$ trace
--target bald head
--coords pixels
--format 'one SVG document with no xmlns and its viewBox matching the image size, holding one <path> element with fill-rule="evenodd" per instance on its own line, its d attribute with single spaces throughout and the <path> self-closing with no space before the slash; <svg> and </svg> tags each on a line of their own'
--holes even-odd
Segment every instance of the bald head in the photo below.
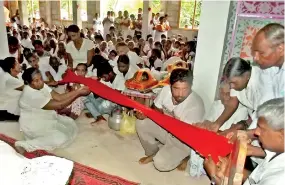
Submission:
<svg viewBox="0 0 285 185">
<path fill-rule="evenodd" d="M 272 23 L 268 24 L 258 31 L 257 35 L 263 33 L 266 39 L 271 42 L 272 46 L 276 46 L 283 43 L 284 45 L 284 26 L 280 24 L 276 23 Z"/>
</svg>

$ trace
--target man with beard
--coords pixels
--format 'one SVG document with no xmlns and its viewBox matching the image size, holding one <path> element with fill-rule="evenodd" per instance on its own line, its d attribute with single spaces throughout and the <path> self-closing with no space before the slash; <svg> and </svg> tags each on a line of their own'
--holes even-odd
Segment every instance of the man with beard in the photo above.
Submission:
<svg viewBox="0 0 285 185">
<path fill-rule="evenodd" d="M 144 116 L 141 112 L 136 112 L 136 116 L 138 119 L 136 123 L 136 129 L 142 145 L 145 151 L 146 157 L 144 157 L 139 160 L 140 164 L 146 164 L 152 161 L 154 162 L 154 166 L 160 171 L 170 171 L 174 169 L 183 164 L 184 159 L 188 159 L 190 152 L 190 147 L 184 144 L 171 134 L 149 119 Z M 179 68 L 171 72 L 170 81 L 170 86 L 165 86 L 161 91 L 154 101 L 153 109 L 182 121 L 190 124 L 198 122 L 202 120 L 205 111 L 203 102 L 200 96 L 192 90 L 193 75 L 190 70 Z M 159 147 L 159 143 L 164 146 Z"/>
</svg>

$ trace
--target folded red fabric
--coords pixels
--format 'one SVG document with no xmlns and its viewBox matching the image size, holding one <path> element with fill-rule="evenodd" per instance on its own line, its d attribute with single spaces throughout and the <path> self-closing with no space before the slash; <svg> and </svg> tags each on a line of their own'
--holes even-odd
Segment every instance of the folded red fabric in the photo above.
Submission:
<svg viewBox="0 0 285 185">
<path fill-rule="evenodd" d="M 214 161 L 218 163 L 218 156 L 225 157 L 231 152 L 233 148 L 232 144 L 228 143 L 228 139 L 213 132 L 203 129 L 194 126 L 187 123 L 183 122 L 154 110 L 139 103 L 131 99 L 117 91 L 112 89 L 98 81 L 90 78 L 86 78 L 79 76 L 75 74 L 70 70 L 68 70 L 62 81 L 59 83 L 79 83 L 88 86 L 91 91 L 101 97 L 123 106 L 133 108 L 138 110 L 145 114 L 149 118 L 176 137 L 196 151 L 203 157 L 207 157 L 211 155 Z"/>
</svg>

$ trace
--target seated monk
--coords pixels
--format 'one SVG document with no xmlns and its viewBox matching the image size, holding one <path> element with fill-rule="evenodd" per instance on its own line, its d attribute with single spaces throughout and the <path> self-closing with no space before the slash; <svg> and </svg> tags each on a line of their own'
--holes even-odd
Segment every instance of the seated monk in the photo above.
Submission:
<svg viewBox="0 0 285 185">
<path fill-rule="evenodd" d="M 170 171 L 176 168 L 181 164 L 184 159 L 189 159 L 191 148 L 183 143 L 171 134 L 151 120 L 147 118 L 139 112 L 135 112 L 138 119 L 136 123 L 136 129 L 142 145 L 145 151 L 146 157 L 142 158 L 138 161 L 142 164 L 146 164 L 153 161 L 156 168 L 160 171 Z M 161 91 L 154 101 L 153 108 L 158 111 L 190 124 L 198 122 L 202 120 L 205 111 L 203 102 L 200 96 L 196 92 L 192 91 L 192 87 L 193 75 L 189 70 L 180 68 L 175 70 L 171 73 L 170 80 L 170 86 L 165 86 Z M 160 143 L 163 143 L 162 147 L 158 147 Z"/>
<path fill-rule="evenodd" d="M 244 185 L 280 185 L 285 183 L 284 174 L 284 162 L 285 158 L 284 151 L 284 98 L 279 98 L 277 99 L 272 99 L 266 102 L 259 106 L 257 110 L 257 114 L 258 120 L 257 127 L 254 132 L 262 146 L 263 147 L 258 149 L 265 151 L 261 152 L 265 158 L 254 170 L 252 173 L 244 169 L 243 176 Z M 223 180 L 225 176 L 225 172 L 228 165 L 228 158 L 220 158 L 220 160 L 216 166 L 211 157 L 210 157 L 205 160 L 204 165 L 205 169 L 212 181 L 212 184 L 221 185 Z M 250 156 L 255 152 L 253 151 L 254 147 L 250 144 L 248 144 L 247 155 Z"/>
<path fill-rule="evenodd" d="M 15 142 L 16 147 L 24 148 L 26 151 L 31 152 L 37 150 L 52 150 L 56 148 L 65 147 L 71 143 L 76 137 L 78 129 L 74 120 L 69 117 L 59 115 L 56 111 L 64 108 L 71 104 L 78 97 L 87 95 L 90 93 L 89 89 L 85 86 L 77 90 L 67 93 L 59 94 L 54 91 L 43 82 L 41 74 L 39 70 L 33 67 L 28 69 L 24 72 L 22 77 L 26 85 L 25 86 L 22 95 L 19 100 L 20 112 L 20 117 L 19 121 L 21 130 L 24 134 L 25 140 Z"/>
</svg>

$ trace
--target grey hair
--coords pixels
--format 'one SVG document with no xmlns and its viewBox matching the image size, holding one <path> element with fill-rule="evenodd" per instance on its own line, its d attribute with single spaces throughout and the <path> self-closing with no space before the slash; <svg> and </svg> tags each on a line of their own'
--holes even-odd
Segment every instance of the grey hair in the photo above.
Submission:
<svg viewBox="0 0 285 185">
<path fill-rule="evenodd" d="M 265 34 L 265 38 L 271 42 L 273 46 L 278 46 L 278 45 L 283 43 L 284 45 L 284 26 L 280 24 L 276 23 L 272 23 L 268 24 L 258 31 L 258 33 L 263 33 Z"/>
<path fill-rule="evenodd" d="M 261 117 L 265 118 L 268 123 L 272 129 L 277 130 L 284 129 L 284 97 L 280 98 L 272 99 L 268 101 L 267 101 L 258 107 L 257 112 L 257 116 L 258 118 Z"/>
</svg>

